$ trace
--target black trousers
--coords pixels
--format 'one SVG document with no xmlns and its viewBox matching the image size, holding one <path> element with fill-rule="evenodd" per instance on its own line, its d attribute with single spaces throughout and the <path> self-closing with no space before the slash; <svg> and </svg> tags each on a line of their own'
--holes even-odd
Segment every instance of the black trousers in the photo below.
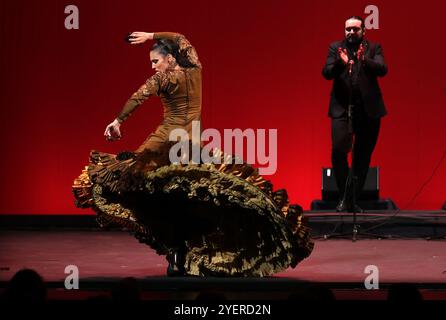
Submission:
<svg viewBox="0 0 446 320">
<path fill-rule="evenodd" d="M 347 116 L 340 118 L 332 119 L 332 164 L 334 172 L 341 198 L 343 197 L 346 187 L 349 170 L 348 159 L 348 153 L 351 152 L 352 144 L 354 138 L 353 153 L 352 155 L 353 161 L 352 171 L 357 178 L 357 182 L 355 190 L 357 200 L 364 186 L 368 171 L 372 154 L 376 145 L 379 133 L 381 120 L 380 118 L 369 118 L 361 108 L 359 112 L 353 113 L 353 120 L 351 126 L 351 130 L 349 130 L 349 120 Z M 350 183 L 345 194 L 348 200 L 352 195 L 352 190 Z"/>
</svg>

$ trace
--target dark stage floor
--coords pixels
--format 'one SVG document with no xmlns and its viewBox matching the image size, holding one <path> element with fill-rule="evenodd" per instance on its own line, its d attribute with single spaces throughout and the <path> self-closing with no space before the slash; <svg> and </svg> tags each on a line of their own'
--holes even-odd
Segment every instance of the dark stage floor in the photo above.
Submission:
<svg viewBox="0 0 446 320">
<path fill-rule="evenodd" d="M 400 239 L 396 233 L 391 239 L 367 239 L 360 237 L 357 242 L 352 242 L 347 235 L 347 239 L 316 239 L 315 248 L 311 256 L 296 267 L 267 278 L 171 278 L 165 277 L 167 262 L 147 246 L 140 243 L 130 235 L 122 231 L 104 231 L 91 228 L 80 230 L 70 230 L 61 228 L 43 229 L 2 229 L 0 233 L 0 286 L 2 290 L 13 274 L 22 268 L 31 268 L 39 272 L 47 282 L 49 289 L 49 299 L 80 299 L 100 295 L 107 295 L 112 287 L 125 277 L 133 277 L 138 280 L 145 299 L 194 299 L 201 290 L 211 289 L 223 292 L 228 299 L 286 299 L 290 293 L 300 290 L 311 284 L 320 283 L 328 285 L 333 291 L 337 299 L 386 300 L 388 286 L 393 283 L 404 282 L 413 283 L 419 288 L 425 299 L 434 300 L 446 300 L 446 242 L 429 240 L 419 237 Z M 78 266 L 80 279 L 79 290 L 64 290 L 65 268 L 68 264 Z M 379 273 L 379 290 L 366 290 L 363 282 L 367 276 L 364 269 L 370 265 L 377 266 Z M 323 223 L 328 223 L 334 216 L 327 213 L 308 214 L 313 222 L 323 218 Z M 346 215 L 343 220 L 342 228 L 347 232 L 349 219 Z M 339 222 L 334 226 L 339 230 Z M 319 229 L 320 236 L 325 233 Z M 413 227 L 413 216 L 410 225 Z M 328 229 L 333 230 L 333 225 Z"/>
</svg>

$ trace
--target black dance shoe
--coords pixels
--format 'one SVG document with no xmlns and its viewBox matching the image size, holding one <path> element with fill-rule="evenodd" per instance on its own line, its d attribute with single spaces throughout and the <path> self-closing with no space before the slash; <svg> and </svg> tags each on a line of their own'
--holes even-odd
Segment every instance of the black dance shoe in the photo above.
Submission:
<svg viewBox="0 0 446 320">
<path fill-rule="evenodd" d="M 167 268 L 167 276 L 184 276 L 186 275 L 186 271 L 184 266 L 185 260 L 185 256 L 179 251 L 170 251 L 166 258 L 169 264 Z"/>
</svg>

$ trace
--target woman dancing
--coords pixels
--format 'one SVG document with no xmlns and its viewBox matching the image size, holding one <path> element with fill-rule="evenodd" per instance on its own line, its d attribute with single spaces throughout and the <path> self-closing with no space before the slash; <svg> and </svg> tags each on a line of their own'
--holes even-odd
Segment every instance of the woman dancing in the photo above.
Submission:
<svg viewBox="0 0 446 320">
<path fill-rule="evenodd" d="M 286 190 L 273 191 L 272 184 L 259 175 L 257 169 L 247 164 L 234 164 L 230 156 L 214 149 L 214 155 L 224 159 L 221 164 L 172 164 L 169 160 L 169 150 L 173 143 L 169 139 L 170 131 L 179 128 L 186 130 L 191 137 L 192 121 L 201 121 L 201 66 L 195 49 L 183 35 L 169 32 L 152 33 L 134 32 L 129 37 L 129 43 L 140 44 L 152 39 L 156 41 L 150 52 L 152 67 L 156 72 L 130 98 L 115 120 L 106 127 L 104 134 L 107 140 L 121 139 L 121 124 L 150 96 L 159 96 L 164 108 L 163 121 L 135 152 L 122 152 L 116 155 L 95 151 L 91 151 L 89 164 L 74 182 L 73 189 L 77 207 L 90 207 L 98 213 L 98 221 L 101 226 L 116 224 L 129 230 L 140 241 L 149 245 L 160 254 L 167 255 L 168 264 L 167 275 L 266 276 L 296 265 L 311 253 L 313 246 L 308 228 L 305 226 L 301 207 L 289 205 Z"/>
</svg>

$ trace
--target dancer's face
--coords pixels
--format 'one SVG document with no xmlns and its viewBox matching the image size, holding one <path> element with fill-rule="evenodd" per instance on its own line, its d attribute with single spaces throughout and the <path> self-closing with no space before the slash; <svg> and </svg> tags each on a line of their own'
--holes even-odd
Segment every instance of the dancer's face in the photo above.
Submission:
<svg viewBox="0 0 446 320">
<path fill-rule="evenodd" d="M 152 65 L 152 69 L 155 69 L 155 71 L 160 72 L 165 72 L 168 67 L 169 67 L 168 58 L 169 55 L 165 56 L 159 53 L 159 52 L 155 50 L 150 52 L 150 58 Z"/>
<path fill-rule="evenodd" d="M 360 43 L 362 40 L 365 33 L 365 32 L 362 28 L 361 21 L 359 20 L 354 19 L 350 19 L 345 21 L 345 37 L 349 43 L 355 44 L 356 43 Z"/>
</svg>

